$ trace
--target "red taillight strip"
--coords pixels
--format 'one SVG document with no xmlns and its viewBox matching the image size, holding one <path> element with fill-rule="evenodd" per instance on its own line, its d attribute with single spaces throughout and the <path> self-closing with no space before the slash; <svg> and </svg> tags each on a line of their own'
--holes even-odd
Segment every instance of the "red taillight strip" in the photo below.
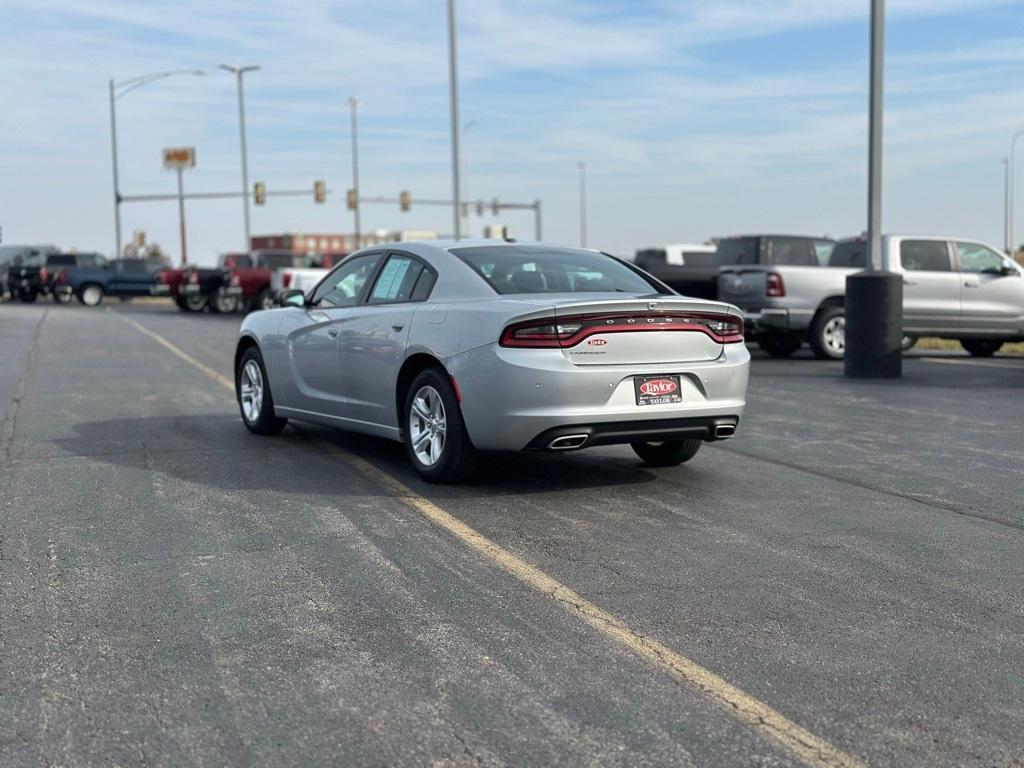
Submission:
<svg viewBox="0 0 1024 768">
<path fill-rule="evenodd" d="M 592 336 L 607 333 L 662 331 L 685 332 L 702 332 L 717 342 L 723 344 L 743 342 L 743 319 L 735 315 L 698 312 L 686 313 L 656 313 L 649 315 L 626 313 L 603 315 L 583 315 L 534 319 L 514 324 L 505 328 L 500 339 L 501 347 L 566 348 L 574 346 Z M 565 337 L 561 337 L 556 333 L 539 333 L 517 336 L 515 331 L 522 329 L 563 326 L 582 325 L 580 329 Z M 723 333 L 717 332 L 699 320 L 733 323 L 736 327 L 735 331 Z M 587 325 L 603 321 L 604 325 Z M 622 322 L 631 318 L 637 322 Z M 665 318 L 679 318 L 664 322 Z M 690 319 L 699 319 L 695 323 Z"/>
</svg>

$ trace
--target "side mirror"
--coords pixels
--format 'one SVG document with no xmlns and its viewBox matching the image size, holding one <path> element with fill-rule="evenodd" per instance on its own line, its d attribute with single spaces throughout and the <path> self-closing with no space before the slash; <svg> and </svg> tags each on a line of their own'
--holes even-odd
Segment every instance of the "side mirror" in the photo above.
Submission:
<svg viewBox="0 0 1024 768">
<path fill-rule="evenodd" d="M 999 271 L 1002 276 L 1019 276 L 1020 274 L 1019 270 L 1013 265 L 1009 263 L 1004 263 Z"/>
<path fill-rule="evenodd" d="M 282 291 L 278 298 L 278 303 L 282 306 L 304 307 L 306 304 L 306 297 L 304 291 L 297 289 Z"/>
</svg>

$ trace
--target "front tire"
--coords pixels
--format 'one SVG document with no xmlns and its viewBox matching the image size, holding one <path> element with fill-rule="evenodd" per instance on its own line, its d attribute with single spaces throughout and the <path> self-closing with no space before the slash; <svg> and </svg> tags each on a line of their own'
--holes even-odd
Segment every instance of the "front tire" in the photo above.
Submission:
<svg viewBox="0 0 1024 768">
<path fill-rule="evenodd" d="M 247 429 L 254 434 L 267 435 L 277 435 L 287 426 L 287 419 L 278 417 L 274 413 L 274 406 L 268 378 L 261 353 L 254 345 L 245 351 L 240 360 L 236 372 L 236 397 L 238 401 L 243 422 Z"/>
<path fill-rule="evenodd" d="M 972 356 L 977 357 L 991 357 L 1002 348 L 1004 342 L 1000 341 L 979 339 L 964 339 L 960 341 L 961 346 Z"/>
<path fill-rule="evenodd" d="M 218 293 L 218 294 L 210 304 L 210 308 L 213 313 L 220 314 L 233 314 L 238 308 L 239 303 L 237 297 Z"/>
<path fill-rule="evenodd" d="M 478 454 L 467 433 L 456 394 L 447 373 L 439 368 L 428 368 L 416 376 L 406 395 L 403 410 L 403 424 L 404 440 L 410 461 L 422 479 L 434 483 L 456 483 L 466 480 L 474 473 L 478 460 Z"/>
<path fill-rule="evenodd" d="M 206 296 L 200 293 L 190 293 L 185 295 L 183 310 L 190 312 L 200 312 L 206 308 L 208 301 Z"/>
<path fill-rule="evenodd" d="M 69 288 L 65 290 L 55 290 L 52 292 L 52 296 L 55 303 L 62 304 L 67 304 L 73 299 L 73 295 Z"/>
<path fill-rule="evenodd" d="M 821 359 L 842 360 L 845 354 L 845 309 L 841 306 L 833 306 L 820 311 L 812 324 L 809 342 L 814 355 Z"/>
<path fill-rule="evenodd" d="M 100 286 L 95 284 L 88 284 L 79 289 L 78 298 L 81 303 L 86 306 L 93 307 L 97 306 L 103 301 L 104 291 Z"/>
<path fill-rule="evenodd" d="M 772 357 L 781 358 L 785 358 L 791 356 L 800 349 L 802 342 L 799 336 L 795 334 L 791 334 L 775 332 L 776 333 L 767 333 L 758 335 L 757 342 L 760 348 Z"/>
<path fill-rule="evenodd" d="M 676 466 L 692 459 L 698 452 L 701 446 L 701 442 L 698 438 L 678 441 L 652 442 L 637 442 L 631 443 L 631 447 L 637 455 L 646 465 L 654 467 L 663 467 Z"/>
<path fill-rule="evenodd" d="M 38 297 L 38 291 L 33 289 L 20 289 L 18 292 L 18 297 L 21 302 L 26 303 L 34 303 Z"/>
</svg>

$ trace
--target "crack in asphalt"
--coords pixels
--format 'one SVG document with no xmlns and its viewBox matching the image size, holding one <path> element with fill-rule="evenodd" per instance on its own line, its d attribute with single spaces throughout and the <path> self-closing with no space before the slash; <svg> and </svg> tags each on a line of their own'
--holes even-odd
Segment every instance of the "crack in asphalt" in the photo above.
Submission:
<svg viewBox="0 0 1024 768">
<path fill-rule="evenodd" d="M 46 309 L 42 314 L 34 329 L 31 345 L 27 362 L 19 376 L 16 384 L 14 396 L 8 406 L 0 435 L 0 443 L 2 447 L 5 463 L 10 463 L 12 456 L 17 420 L 21 403 L 26 393 L 28 379 L 35 370 L 38 358 L 39 344 L 42 328 L 50 310 Z"/>
<path fill-rule="evenodd" d="M 1024 524 L 1011 521 L 968 508 L 925 499 L 913 494 L 905 493 L 859 481 L 831 474 L 795 463 L 768 457 L 734 448 L 718 445 L 714 448 L 747 458 L 760 461 L 836 482 L 916 503 L 930 508 L 984 521 L 1015 530 L 1024 532 Z"/>
</svg>

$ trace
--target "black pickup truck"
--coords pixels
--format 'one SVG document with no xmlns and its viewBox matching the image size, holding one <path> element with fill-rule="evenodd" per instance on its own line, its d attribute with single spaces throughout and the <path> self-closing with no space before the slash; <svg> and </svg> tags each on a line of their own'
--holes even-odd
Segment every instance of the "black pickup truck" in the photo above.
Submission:
<svg viewBox="0 0 1024 768">
<path fill-rule="evenodd" d="M 99 253 L 64 253 L 54 250 L 33 250 L 14 257 L 6 266 L 5 285 L 12 295 L 24 302 L 34 302 L 41 295 L 51 295 L 58 301 L 64 301 L 64 295 L 54 291 L 58 276 L 62 270 L 79 267 L 86 268 L 97 268 L 106 263 L 106 258 Z"/>
</svg>

